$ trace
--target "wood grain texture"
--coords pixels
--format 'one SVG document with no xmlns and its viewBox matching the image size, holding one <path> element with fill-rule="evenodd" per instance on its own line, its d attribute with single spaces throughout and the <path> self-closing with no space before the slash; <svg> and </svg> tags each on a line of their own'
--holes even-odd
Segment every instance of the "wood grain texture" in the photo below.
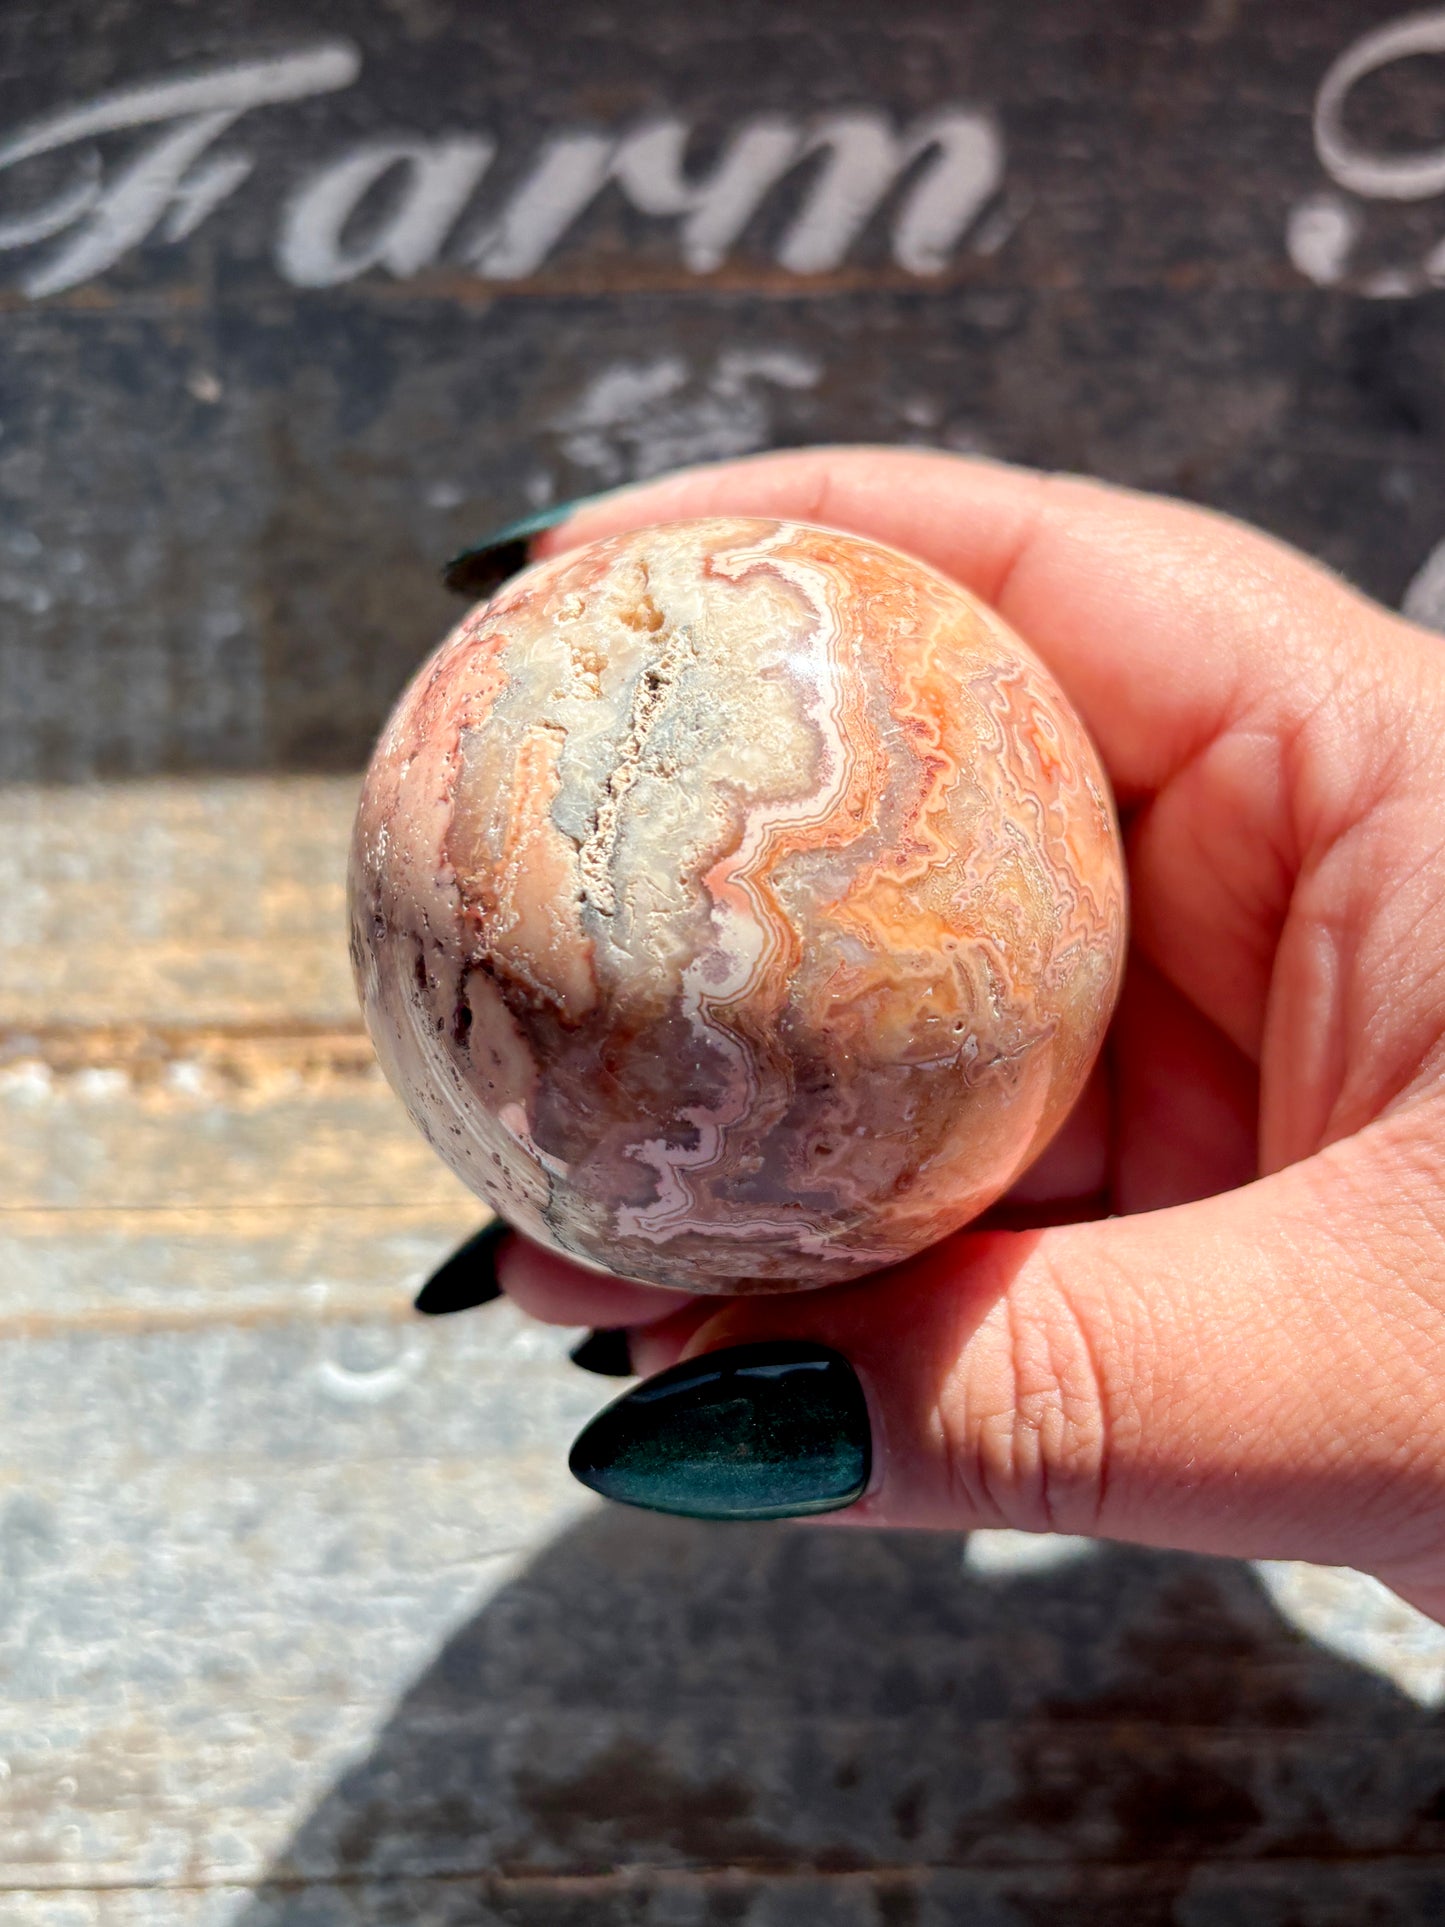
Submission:
<svg viewBox="0 0 1445 1927">
<path fill-rule="evenodd" d="M 320 901 L 338 892 L 350 787 L 252 779 L 219 786 L 246 837 L 211 833 L 212 781 L 11 797 L 18 929 L 103 956 L 128 940 L 166 945 L 188 1021 L 148 1000 L 144 972 L 116 974 L 92 1021 L 10 1028 L 0 1080 L 0 1762 L 0 1918 L 23 1927 L 456 1927 L 497 1922 L 1081 1922 L 1426 1920 L 1445 1884 L 1445 1736 L 1430 1703 L 1296 1632 L 1246 1568 L 1114 1549 L 1031 1569 L 1014 1553 L 965 1561 L 959 1539 L 705 1527 L 596 1510 L 565 1478 L 565 1444 L 610 1392 L 566 1365 L 571 1334 L 527 1328 L 504 1303 L 451 1321 L 416 1321 L 409 1298 L 431 1265 L 475 1222 L 475 1208 L 415 1136 L 349 1024 L 287 1019 L 288 977 L 267 983 L 267 954 L 332 967 Z M 247 963 L 254 1023 L 216 1027 L 201 988 L 243 887 L 262 908 L 267 934 Z M 297 843 L 257 831 L 291 814 Z M 134 855 L 144 829 L 164 862 Z"/>
<path fill-rule="evenodd" d="M 310 1031 L 361 1033 L 345 949 L 345 848 L 359 783 L 348 778 L 254 781 L 205 778 L 97 786 L 0 788 L 0 897 L 7 907 L 0 933 L 0 1032 L 11 1059 L 23 1053 L 26 1032 L 43 1032 L 53 1045 L 83 1033 L 111 1032 L 102 1054 L 112 1059 L 127 1040 L 115 1032 L 259 1031 L 295 1037 Z M 140 1052 L 144 1037 L 131 1036 L 131 1056 Z"/>
</svg>

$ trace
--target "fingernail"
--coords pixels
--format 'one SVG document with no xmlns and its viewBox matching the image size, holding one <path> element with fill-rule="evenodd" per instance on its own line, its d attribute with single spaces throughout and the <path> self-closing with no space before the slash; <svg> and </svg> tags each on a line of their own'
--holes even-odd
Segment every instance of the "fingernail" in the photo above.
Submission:
<svg viewBox="0 0 1445 1927">
<path fill-rule="evenodd" d="M 631 1358 L 629 1334 L 625 1328 L 592 1330 L 569 1354 L 571 1362 L 585 1371 L 604 1377 L 630 1377 L 635 1375 Z"/>
<path fill-rule="evenodd" d="M 414 1310 L 429 1316 L 458 1312 L 488 1303 L 503 1294 L 497 1279 L 495 1259 L 498 1246 L 511 1229 L 502 1219 L 494 1219 L 463 1244 L 430 1275 L 414 1301 Z"/>
<path fill-rule="evenodd" d="M 677 1364 L 629 1391 L 595 1418 L 573 1445 L 568 1466 L 580 1481 L 609 1499 L 652 1510 L 705 1519 L 764 1520 L 827 1512 L 853 1504 L 867 1487 L 871 1464 L 871 1433 L 864 1394 L 853 1367 L 838 1353 L 809 1342 L 777 1341 L 728 1348 Z"/>
<path fill-rule="evenodd" d="M 597 497 L 583 497 L 551 506 L 506 524 L 491 533 L 482 542 L 451 559 L 442 570 L 442 582 L 447 589 L 475 600 L 488 596 L 527 565 L 532 538 L 566 521 L 574 512 Z"/>
</svg>

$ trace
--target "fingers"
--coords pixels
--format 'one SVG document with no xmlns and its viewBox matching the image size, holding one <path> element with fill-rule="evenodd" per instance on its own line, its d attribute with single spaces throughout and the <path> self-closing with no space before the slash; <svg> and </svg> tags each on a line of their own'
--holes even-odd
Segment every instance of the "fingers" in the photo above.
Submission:
<svg viewBox="0 0 1445 1927">
<path fill-rule="evenodd" d="M 1161 975 L 1137 955 L 1132 959 L 1107 1046 L 1112 1088 L 1109 1190 L 1113 1210 L 1124 1215 L 1153 1210 L 1211 1196 L 1245 1184 L 1258 1174 L 1259 1077 L 1251 1062 Z"/>
<path fill-rule="evenodd" d="M 791 516 L 825 522 L 903 547 L 978 592 L 1042 655 L 1080 710 L 1100 749 L 1121 805 L 1137 814 L 1129 838 L 1136 942 L 1240 1049 L 1257 1058 L 1263 1047 L 1271 963 L 1294 883 L 1315 833 L 1333 833 L 1360 786 L 1354 772 L 1369 745 L 1326 726 L 1343 636 L 1380 629 L 1387 619 L 1301 556 L 1227 519 L 1167 501 L 1078 480 L 928 452 L 838 448 L 782 454 L 692 471 L 600 500 L 542 539 L 544 553 L 648 520 L 723 512 Z M 1314 731 L 1316 781 L 1302 777 Z M 1311 823 L 1301 824 L 1300 792 L 1313 798 Z"/>
<path fill-rule="evenodd" d="M 1268 690 L 1286 694 L 1306 667 L 1317 692 L 1335 642 L 1351 626 L 1382 614 L 1302 556 L 1220 515 L 1092 482 L 933 452 L 876 448 L 826 448 L 784 453 L 691 470 L 601 498 L 540 539 L 537 552 L 547 554 L 648 522 L 716 514 L 776 515 L 820 522 L 902 547 L 969 587 L 991 604 L 1045 657 L 1085 716 L 1124 801 L 1155 791 L 1233 715 L 1248 711 Z"/>
<path fill-rule="evenodd" d="M 837 449 L 783 455 L 681 475 L 595 504 L 539 544 L 548 553 L 640 522 L 718 513 L 774 515 L 824 522 L 900 546 L 975 589 L 1044 656 L 1091 726 L 1126 810 L 1137 946 L 1156 974 L 1118 1030 L 1113 1184 L 1119 1199 L 1156 1208 L 1130 1218 L 961 1237 L 897 1272 L 843 1291 L 681 1308 L 651 1322 L 634 1355 L 649 1370 L 680 1345 L 688 1355 L 786 1339 L 788 1357 L 711 1371 L 707 1423 L 675 1426 L 671 1443 L 704 1440 L 725 1408 L 763 1413 L 756 1439 L 802 1436 L 779 1416 L 780 1386 L 838 1386 L 837 1356 L 856 1367 L 872 1418 L 874 1482 L 850 1516 L 903 1524 L 1047 1527 L 1206 1550 L 1363 1563 L 1424 1595 L 1440 1584 L 1445 1441 L 1435 1415 L 1445 1344 L 1439 1269 L 1439 956 L 1445 953 L 1442 658 L 1412 632 L 1291 551 L 1216 516 L 1096 485 L 913 451 Z M 1276 1175 L 1199 1203 L 1179 1199 L 1244 1179 L 1256 1066 L 1262 1069 L 1260 1166 Z M 863 1458 L 839 1436 L 812 1442 L 835 1504 Z M 830 1425 L 857 1424 L 856 1400 L 813 1401 Z M 687 1374 L 647 1407 L 654 1421 L 689 1397 Z M 711 1490 L 745 1479 L 749 1451 L 731 1452 Z M 646 1443 L 654 1494 L 665 1454 L 655 1428 Z"/>
<path fill-rule="evenodd" d="M 1039 1229 L 1074 1219 L 1152 1211 L 1222 1193 L 1247 1183 L 1256 1175 L 1257 1077 L 1249 1063 L 1148 965 L 1134 959 L 1107 1047 L 1107 1066 L 1097 1067 L 1077 1105 L 1052 1143 L 980 1223 L 989 1227 Z M 634 1336 L 632 1357 L 641 1374 L 660 1372 L 683 1356 L 697 1332 L 719 1318 L 723 1308 L 714 1300 L 698 1298 Z M 885 1321 L 894 1316 L 884 1300 L 878 1308 Z M 878 1280 L 878 1290 L 888 1290 L 891 1280 Z"/>
<path fill-rule="evenodd" d="M 1043 1225 L 1066 1217 L 1137 1213 L 1208 1197 L 1246 1183 L 1257 1175 L 1258 1074 L 1248 1060 L 1150 964 L 1134 954 L 1102 1059 L 1059 1133 L 983 1221 L 1009 1228 Z M 1087 1212 L 1065 1210 L 1076 1203 L 1093 1205 Z"/>
<path fill-rule="evenodd" d="M 1038 1158 L 1015 1181 L 1001 1203 L 1014 1206 L 1052 1206 L 1060 1203 L 1102 1197 L 1109 1181 L 1110 1103 L 1106 1065 L 1097 1063 L 1077 1103 Z"/>
<path fill-rule="evenodd" d="M 1445 906 L 1435 885 L 1445 854 L 1445 665 L 1438 647 L 1293 551 L 1219 515 L 1093 483 L 917 450 L 834 448 L 781 454 L 690 471 L 597 501 L 541 540 L 546 553 L 644 521 L 725 512 L 811 518 L 899 545 L 960 580 L 992 604 L 1048 662 L 1088 722 L 1127 813 L 1134 938 L 1141 953 L 1246 1058 L 1276 1068 L 1264 1106 L 1262 1168 L 1274 1169 L 1357 1127 L 1403 1091 L 1440 1041 L 1433 959 L 1445 948 Z M 1368 1030 L 1360 1016 L 1390 1002 L 1397 1021 Z"/>
<path fill-rule="evenodd" d="M 610 1328 L 647 1325 L 670 1316 L 689 1302 L 685 1294 L 635 1283 L 588 1270 L 519 1235 L 514 1235 L 499 1249 L 496 1274 L 503 1293 L 524 1311 L 544 1323 Z"/>
<path fill-rule="evenodd" d="M 785 1300 L 734 1301 L 698 1325 L 684 1345 L 687 1358 L 765 1340 L 810 1341 L 848 1359 L 860 1376 L 871 1407 L 875 1485 L 849 1516 L 862 1522 L 929 1527 L 999 1526 L 1080 1533 L 1222 1553 L 1355 1563 L 1419 1586 L 1445 1578 L 1445 1433 L 1437 1399 L 1445 1342 L 1420 1147 L 1392 1124 L 1239 1193 L 1137 1217 L 1022 1234 L 963 1235 L 898 1272 L 852 1287 Z M 670 1361 L 647 1339 L 635 1360 L 646 1371 Z"/>
</svg>

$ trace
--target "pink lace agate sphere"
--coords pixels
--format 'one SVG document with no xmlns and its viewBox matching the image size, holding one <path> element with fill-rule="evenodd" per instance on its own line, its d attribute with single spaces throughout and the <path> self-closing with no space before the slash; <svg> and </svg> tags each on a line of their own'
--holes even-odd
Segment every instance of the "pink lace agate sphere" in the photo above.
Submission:
<svg viewBox="0 0 1445 1927">
<path fill-rule="evenodd" d="M 905 1258 L 974 1218 L 1038 1154 L 1081 1092 L 1120 984 L 1126 924 L 1123 861 L 1105 776 L 1081 725 L 1051 677 L 1020 639 L 972 596 L 905 554 L 824 528 L 767 520 L 719 519 L 672 524 L 614 537 L 531 567 L 463 621 L 405 693 L 375 753 L 357 816 L 351 873 L 354 964 L 367 1022 L 386 1073 L 430 1142 L 467 1184 L 519 1229 L 591 1266 L 691 1292 L 781 1291 L 840 1281 Z"/>
</svg>

